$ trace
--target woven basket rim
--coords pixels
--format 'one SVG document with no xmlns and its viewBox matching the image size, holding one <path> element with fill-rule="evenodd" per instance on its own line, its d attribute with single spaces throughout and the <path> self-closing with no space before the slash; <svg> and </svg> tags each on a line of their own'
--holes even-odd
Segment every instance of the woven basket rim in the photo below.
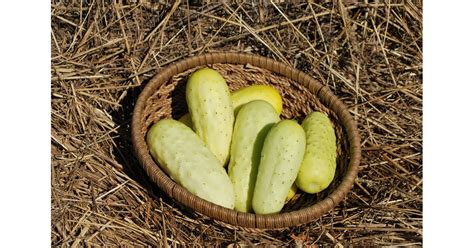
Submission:
<svg viewBox="0 0 474 248">
<path fill-rule="evenodd" d="M 140 164 L 152 181 L 158 185 L 166 194 L 183 205 L 212 218 L 232 225 L 237 227 L 265 229 L 273 229 L 299 225 L 317 219 L 340 203 L 352 187 L 357 176 L 361 155 L 360 137 L 357 129 L 357 125 L 346 107 L 331 91 L 328 87 L 323 85 L 308 75 L 301 71 L 266 57 L 251 54 L 228 52 L 220 52 L 194 56 L 183 59 L 165 67 L 152 78 L 139 95 L 134 108 L 131 126 L 131 135 L 134 152 Z M 293 211 L 269 215 L 259 215 L 251 213 L 245 213 L 222 207 L 195 196 L 169 178 L 153 159 L 150 154 L 144 138 L 141 132 L 141 121 L 147 99 L 163 84 L 167 82 L 172 76 L 192 68 L 216 63 L 233 64 L 248 64 L 265 69 L 288 78 L 306 87 L 320 99 L 322 103 L 333 111 L 338 117 L 348 136 L 350 159 L 346 173 L 335 190 L 322 200 L 309 207 Z"/>
</svg>

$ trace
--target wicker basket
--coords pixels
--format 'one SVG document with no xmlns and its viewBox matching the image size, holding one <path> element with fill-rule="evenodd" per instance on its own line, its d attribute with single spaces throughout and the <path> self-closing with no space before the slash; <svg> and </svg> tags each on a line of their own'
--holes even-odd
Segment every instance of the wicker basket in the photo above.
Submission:
<svg viewBox="0 0 474 248">
<path fill-rule="evenodd" d="M 141 93 L 136 103 L 131 126 L 134 151 L 141 165 L 151 179 L 168 195 L 181 204 L 214 219 L 237 227 L 250 228 L 273 229 L 297 225 L 309 222 L 318 218 L 336 206 L 350 190 L 357 175 L 360 158 L 360 140 L 356 124 L 345 106 L 329 89 L 302 72 L 291 67 L 264 57 L 239 53 L 213 53 L 187 58 L 165 68 L 152 78 Z M 213 68 L 222 74 L 232 91 L 251 84 L 263 84 L 272 85 L 281 93 L 283 100 L 283 106 L 282 119 L 289 119 L 293 118 L 301 121 L 306 115 L 315 110 L 327 113 L 332 121 L 336 131 L 338 152 L 336 176 L 331 185 L 321 193 L 315 194 L 298 193 L 291 201 L 286 204 L 280 214 L 260 215 L 239 212 L 219 206 L 195 196 L 169 178 L 153 159 L 150 154 L 145 141 L 146 133 L 150 126 L 158 120 L 171 117 L 177 119 L 187 112 L 187 107 L 185 99 L 185 87 L 187 76 L 196 70 L 205 66 Z"/>
</svg>

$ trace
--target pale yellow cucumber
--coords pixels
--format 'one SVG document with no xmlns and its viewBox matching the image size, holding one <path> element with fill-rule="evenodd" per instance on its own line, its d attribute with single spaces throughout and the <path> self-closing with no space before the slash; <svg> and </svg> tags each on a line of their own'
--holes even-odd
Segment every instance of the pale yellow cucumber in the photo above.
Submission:
<svg viewBox="0 0 474 248">
<path fill-rule="evenodd" d="M 207 148 L 203 142 L 190 128 L 178 121 L 169 119 L 159 121 L 153 125 L 147 134 L 146 140 L 152 156 L 155 160 L 172 179 L 179 184 L 195 195 L 206 200 L 221 206 L 233 209 L 235 201 L 233 186 L 225 170 L 221 164 L 211 151 Z"/>
<path fill-rule="evenodd" d="M 252 85 L 240 89 L 230 93 L 233 104 L 235 117 L 243 104 L 244 104 L 254 100 L 262 100 L 266 101 L 272 105 L 276 111 L 279 116 L 282 111 L 282 100 L 281 96 L 278 91 L 274 88 L 270 86 L 264 85 Z M 192 122 L 189 113 L 184 115 L 178 120 L 189 126 L 192 126 Z"/>
<path fill-rule="evenodd" d="M 236 117 L 232 139 L 231 148 L 231 152 L 228 171 L 231 180 L 233 184 L 236 197 L 235 210 L 243 212 L 250 212 L 252 209 L 252 198 L 259 165 L 262 146 L 266 136 L 271 127 L 280 120 L 278 115 L 273 107 L 268 102 L 261 100 L 255 100 L 243 105 Z"/>
<path fill-rule="evenodd" d="M 186 98 L 193 125 L 193 129 L 204 142 L 209 149 L 213 152 L 220 162 L 222 166 L 225 166 L 229 158 L 230 146 L 234 120 L 234 116 L 231 97 L 229 89 L 223 77 L 215 70 L 208 68 L 203 68 L 192 73 L 187 82 L 186 89 Z"/>
<path fill-rule="evenodd" d="M 295 180 L 304 155 L 306 140 L 304 130 L 296 121 L 290 120 L 282 120 L 271 128 L 265 139 L 261 154 L 261 158 L 258 171 L 252 204 L 255 214 L 269 214 L 278 213 L 283 208 L 286 198 L 291 187 Z"/>
<path fill-rule="evenodd" d="M 322 191 L 327 188 L 332 181 L 334 177 L 336 169 L 336 138 L 334 129 L 330 120 L 326 115 L 320 112 L 313 112 L 304 119 L 302 126 L 306 134 L 306 148 L 305 155 L 296 180 L 298 188 L 307 193 L 317 193 Z"/>
<path fill-rule="evenodd" d="M 290 189 L 286 198 L 286 201 L 289 201 L 295 196 L 298 189 L 295 183 L 293 183 Z"/>
<path fill-rule="evenodd" d="M 276 111 L 279 116 L 282 111 L 282 100 L 281 96 L 278 91 L 274 88 L 270 86 L 266 85 L 252 85 L 250 86 L 244 87 L 233 92 L 231 97 L 232 99 L 234 109 L 236 114 L 244 104 L 254 100 L 262 100 L 266 101 L 272 105 Z"/>
</svg>

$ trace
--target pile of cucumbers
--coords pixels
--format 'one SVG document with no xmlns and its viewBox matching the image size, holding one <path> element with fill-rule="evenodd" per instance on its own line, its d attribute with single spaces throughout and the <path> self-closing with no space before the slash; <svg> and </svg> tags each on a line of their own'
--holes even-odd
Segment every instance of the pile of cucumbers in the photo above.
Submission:
<svg viewBox="0 0 474 248">
<path fill-rule="evenodd" d="M 328 187 L 334 177 L 336 169 L 336 136 L 331 122 L 327 116 L 320 112 L 314 112 L 308 115 L 300 125 L 296 120 L 280 120 L 282 109 L 282 99 L 278 91 L 271 86 L 261 85 L 251 85 L 231 93 L 225 80 L 217 71 L 210 68 L 201 68 L 190 75 L 186 87 L 186 99 L 189 112 L 179 120 L 169 119 L 158 120 L 148 131 L 146 139 L 151 155 L 171 178 L 196 196 L 224 207 L 243 212 L 253 212 L 257 214 L 271 214 L 280 212 L 287 200 L 293 196 L 298 189 L 311 194 L 320 192 Z"/>
</svg>

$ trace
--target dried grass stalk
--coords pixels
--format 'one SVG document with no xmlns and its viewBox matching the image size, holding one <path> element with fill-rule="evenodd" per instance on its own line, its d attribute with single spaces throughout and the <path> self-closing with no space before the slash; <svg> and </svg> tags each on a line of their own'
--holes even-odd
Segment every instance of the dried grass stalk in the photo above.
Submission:
<svg viewBox="0 0 474 248">
<path fill-rule="evenodd" d="M 176 2 L 140 0 L 109 3 L 102 1 L 52 2 L 51 59 L 52 117 L 51 218 L 52 246 L 139 246 L 216 245 L 233 247 L 258 245 L 297 246 L 313 244 L 339 246 L 422 245 L 422 235 L 422 3 L 418 1 L 364 3 L 357 4 L 346 1 L 323 2 L 262 4 L 256 1 L 234 4 L 229 2 L 207 3 L 200 1 Z M 230 229 L 210 219 L 177 205 L 148 180 L 131 153 L 129 126 L 133 104 L 140 90 L 158 69 L 182 58 L 211 51 L 243 51 L 270 57 L 304 71 L 331 88 L 344 102 L 359 122 L 363 151 L 359 177 L 350 195 L 335 209 L 321 218 L 308 224 L 279 231 L 248 231 Z"/>
</svg>

